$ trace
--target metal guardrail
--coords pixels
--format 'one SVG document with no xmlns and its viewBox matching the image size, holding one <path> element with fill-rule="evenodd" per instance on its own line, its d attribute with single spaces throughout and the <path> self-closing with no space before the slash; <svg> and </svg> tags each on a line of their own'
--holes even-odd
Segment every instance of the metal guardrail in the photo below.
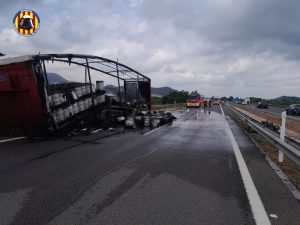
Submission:
<svg viewBox="0 0 300 225">
<path fill-rule="evenodd" d="M 238 117 L 247 123 L 251 128 L 255 130 L 269 140 L 273 144 L 289 158 L 294 161 L 294 162 L 300 166 L 300 141 L 296 139 L 286 136 L 284 141 L 280 139 L 279 134 L 278 132 L 273 131 L 266 127 L 258 120 L 252 117 L 229 105 L 227 106 L 225 105 L 226 109 L 233 115 Z"/>
</svg>

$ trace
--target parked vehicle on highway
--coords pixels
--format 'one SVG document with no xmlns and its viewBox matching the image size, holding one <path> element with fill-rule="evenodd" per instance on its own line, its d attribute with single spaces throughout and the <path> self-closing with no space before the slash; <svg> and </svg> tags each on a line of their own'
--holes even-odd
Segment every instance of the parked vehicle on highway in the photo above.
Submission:
<svg viewBox="0 0 300 225">
<path fill-rule="evenodd" d="M 250 104 L 250 99 L 249 98 L 245 98 L 242 103 L 244 105 Z"/>
<path fill-rule="evenodd" d="M 265 102 L 258 102 L 257 107 L 259 109 L 268 109 L 268 104 Z"/>
<path fill-rule="evenodd" d="M 196 90 L 195 92 L 191 92 L 191 93 L 188 97 L 186 101 L 186 106 L 189 107 L 200 107 L 203 103 L 204 105 L 204 97 L 200 95 Z"/>
<path fill-rule="evenodd" d="M 300 115 L 300 104 L 291 104 L 286 110 L 287 114 L 290 115 Z"/>
<path fill-rule="evenodd" d="M 215 96 L 214 95 L 211 99 L 213 105 L 219 105 L 220 103 L 220 98 Z"/>
</svg>

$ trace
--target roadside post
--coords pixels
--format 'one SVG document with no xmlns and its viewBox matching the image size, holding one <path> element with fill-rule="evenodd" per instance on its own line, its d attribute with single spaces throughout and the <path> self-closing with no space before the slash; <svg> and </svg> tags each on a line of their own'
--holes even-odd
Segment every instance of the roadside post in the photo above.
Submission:
<svg viewBox="0 0 300 225">
<path fill-rule="evenodd" d="M 280 140 L 284 142 L 285 141 L 285 137 L 286 123 L 286 111 L 285 111 L 281 113 L 281 120 L 280 135 Z M 284 155 L 282 151 L 280 150 L 279 149 L 278 160 L 279 162 L 283 162 L 283 159 Z"/>
</svg>

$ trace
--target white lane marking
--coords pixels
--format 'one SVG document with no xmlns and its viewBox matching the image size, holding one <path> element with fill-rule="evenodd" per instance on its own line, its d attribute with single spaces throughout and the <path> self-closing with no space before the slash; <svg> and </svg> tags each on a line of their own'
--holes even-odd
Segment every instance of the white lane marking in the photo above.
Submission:
<svg viewBox="0 0 300 225">
<path fill-rule="evenodd" d="M 278 216 L 275 214 L 270 214 L 271 219 L 272 218 L 274 218 L 278 219 Z"/>
<path fill-rule="evenodd" d="M 225 118 L 225 115 L 222 107 L 220 103 L 219 105 L 220 106 L 222 113 L 222 114 Z"/>
<path fill-rule="evenodd" d="M 0 144 L 1 143 L 12 141 L 26 138 L 27 137 L 16 137 L 18 138 L 13 138 L 2 140 L 0 140 Z"/>
<path fill-rule="evenodd" d="M 102 129 L 102 128 L 95 130 L 91 132 L 92 134 L 96 133 L 103 130 Z"/>
<path fill-rule="evenodd" d="M 167 125 L 169 124 L 164 124 L 166 125 L 161 126 L 150 131 L 144 134 L 143 135 L 143 136 L 147 136 L 147 135 L 152 133 L 166 126 Z"/>
<path fill-rule="evenodd" d="M 265 209 L 251 176 L 248 169 L 240 150 L 238 145 L 235 139 L 228 123 L 226 119 L 225 118 L 224 113 L 222 113 L 224 117 L 224 124 L 227 134 L 230 139 L 238 165 L 244 185 L 250 205 L 256 224 L 257 225 L 271 225 L 271 223 Z M 222 106 L 220 105 L 220 106 L 222 110 Z"/>
</svg>

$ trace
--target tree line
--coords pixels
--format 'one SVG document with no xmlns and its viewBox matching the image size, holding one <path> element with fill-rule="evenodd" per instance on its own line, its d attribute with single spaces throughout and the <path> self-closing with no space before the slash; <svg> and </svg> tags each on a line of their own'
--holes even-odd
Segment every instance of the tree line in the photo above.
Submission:
<svg viewBox="0 0 300 225">
<path fill-rule="evenodd" d="M 153 97 L 152 96 L 151 101 L 153 105 L 168 104 L 181 103 L 185 103 L 187 98 L 188 98 L 189 92 L 183 90 L 181 91 L 175 91 L 165 96 L 161 97 Z"/>
</svg>

